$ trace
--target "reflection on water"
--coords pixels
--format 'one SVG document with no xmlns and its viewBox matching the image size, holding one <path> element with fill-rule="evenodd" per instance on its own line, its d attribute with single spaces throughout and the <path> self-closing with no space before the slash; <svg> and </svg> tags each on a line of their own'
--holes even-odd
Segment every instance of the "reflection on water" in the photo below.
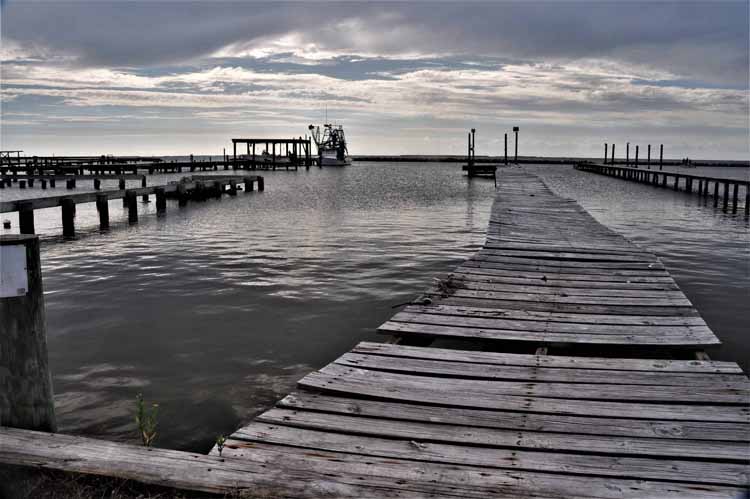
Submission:
<svg viewBox="0 0 750 499">
<path fill-rule="evenodd" d="M 266 191 L 179 207 L 170 200 L 166 217 L 156 217 L 154 203 L 141 205 L 140 223 L 130 226 L 120 200 L 111 202 L 112 231 L 100 235 L 93 203 L 77 209 L 78 240 L 62 243 L 58 209 L 42 210 L 36 216 L 37 229 L 45 236 L 42 258 L 46 293 L 50 358 L 61 430 L 136 442 L 133 421 L 134 396 L 141 390 L 147 401 L 160 403 L 159 446 L 206 451 L 218 434 L 227 434 L 287 393 L 302 376 L 334 359 L 360 340 L 377 338 L 373 329 L 393 314 L 391 306 L 411 299 L 438 274 L 446 273 L 482 245 L 494 192 L 491 180 L 467 181 L 456 164 L 404 164 L 360 163 L 350 168 L 266 173 Z M 576 199 L 600 221 L 658 254 L 726 345 L 711 355 L 744 362 L 750 355 L 744 324 L 749 323 L 747 226 L 743 218 L 720 213 L 692 196 L 574 170 L 570 167 L 523 167 L 541 174 L 556 192 Z M 149 176 L 150 185 L 174 179 L 181 175 Z M 4 199 L 18 194 L 18 188 L 3 192 Z"/>
<path fill-rule="evenodd" d="M 147 402 L 160 403 L 160 446 L 207 451 L 217 434 L 228 433 L 293 389 L 298 378 L 334 359 L 362 339 L 377 339 L 374 329 L 394 312 L 390 306 L 409 300 L 428 285 L 434 275 L 448 271 L 482 244 L 495 188 L 490 180 L 467 182 L 458 165 L 359 164 L 350 168 L 266 173 L 266 190 L 180 207 L 170 200 L 166 217 L 156 217 L 154 203 L 142 205 L 139 223 L 130 227 L 120 200 L 110 203 L 113 231 L 99 235 L 94 204 L 78 206 L 76 221 L 78 240 L 62 243 L 58 210 L 37 213 L 36 226 L 46 237 L 42 256 L 46 295 L 50 357 L 61 430 L 136 442 L 133 421 L 134 396 L 141 390 Z M 179 175 L 148 177 L 151 184 L 180 177 Z"/>
</svg>

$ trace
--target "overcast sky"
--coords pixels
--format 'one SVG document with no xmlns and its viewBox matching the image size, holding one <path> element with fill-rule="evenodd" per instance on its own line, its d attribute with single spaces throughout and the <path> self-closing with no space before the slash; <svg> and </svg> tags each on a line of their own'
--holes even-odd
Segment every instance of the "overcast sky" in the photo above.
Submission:
<svg viewBox="0 0 750 499">
<path fill-rule="evenodd" d="M 220 154 L 233 137 L 286 137 L 303 135 L 309 123 L 322 123 L 327 108 L 328 120 L 345 125 L 351 154 L 464 154 L 466 130 L 477 127 L 477 154 L 501 154 L 504 132 L 520 125 L 521 154 L 601 156 L 604 142 L 642 144 L 665 143 L 665 156 L 676 157 L 750 159 L 750 131 L 748 2 L 621 2 L 367 3 L 262 3 L 106 1 L 50 2 L 2 0 L 2 149 L 22 149 L 30 154 Z"/>
</svg>

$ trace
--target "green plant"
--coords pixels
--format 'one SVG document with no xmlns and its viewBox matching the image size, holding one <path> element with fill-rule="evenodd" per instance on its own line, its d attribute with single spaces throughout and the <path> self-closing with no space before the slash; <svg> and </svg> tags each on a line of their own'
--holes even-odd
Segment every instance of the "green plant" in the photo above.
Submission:
<svg viewBox="0 0 750 499">
<path fill-rule="evenodd" d="M 149 410 L 146 409 L 142 393 L 138 393 L 136 397 L 136 414 L 135 419 L 137 426 L 143 445 L 147 447 L 151 446 L 157 435 L 157 428 L 158 422 L 157 418 L 158 414 L 158 404 L 152 404 Z"/>
<path fill-rule="evenodd" d="M 220 435 L 216 437 L 216 446 L 220 457 L 221 456 L 222 456 L 223 449 L 227 439 L 224 435 Z"/>
</svg>

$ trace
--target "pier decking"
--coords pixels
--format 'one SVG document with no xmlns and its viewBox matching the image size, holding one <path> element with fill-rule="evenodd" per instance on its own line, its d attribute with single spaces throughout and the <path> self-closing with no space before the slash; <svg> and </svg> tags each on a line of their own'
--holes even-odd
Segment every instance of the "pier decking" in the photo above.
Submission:
<svg viewBox="0 0 750 499">
<path fill-rule="evenodd" d="M 510 172 L 502 175 L 485 248 L 379 328 L 382 333 L 422 344 L 443 336 L 490 351 L 365 342 L 299 382 L 298 390 L 230 436 L 220 457 L 216 448 L 207 456 L 156 449 L 152 451 L 76 437 L 0 429 L 0 461 L 119 476 L 198 490 L 227 492 L 244 489 L 251 495 L 279 497 L 353 497 L 736 498 L 746 489 L 750 462 L 750 382 L 735 363 L 688 359 L 685 347 L 697 349 L 719 342 L 656 257 L 599 224 L 576 203 L 554 195 L 538 178 Z M 605 353 L 597 356 L 532 354 L 538 347 L 554 349 L 559 344 L 569 350 L 599 348 Z M 656 347 L 683 359 L 653 359 L 647 354 Z M 628 346 L 644 355 L 617 356 L 618 349 Z M 501 350 L 508 344 L 530 353 L 506 353 Z"/>
</svg>

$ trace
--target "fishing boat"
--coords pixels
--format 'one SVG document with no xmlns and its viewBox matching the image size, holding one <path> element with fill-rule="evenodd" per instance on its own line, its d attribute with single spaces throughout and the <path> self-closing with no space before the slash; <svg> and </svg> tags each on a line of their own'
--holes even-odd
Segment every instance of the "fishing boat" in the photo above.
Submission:
<svg viewBox="0 0 750 499">
<path fill-rule="evenodd" d="M 309 125 L 312 137 L 317 146 L 318 152 L 318 161 L 320 166 L 344 166 L 351 165 L 351 159 L 348 155 L 348 151 L 343 126 L 330 124 L 324 124 L 322 131 L 320 126 Z"/>
</svg>

